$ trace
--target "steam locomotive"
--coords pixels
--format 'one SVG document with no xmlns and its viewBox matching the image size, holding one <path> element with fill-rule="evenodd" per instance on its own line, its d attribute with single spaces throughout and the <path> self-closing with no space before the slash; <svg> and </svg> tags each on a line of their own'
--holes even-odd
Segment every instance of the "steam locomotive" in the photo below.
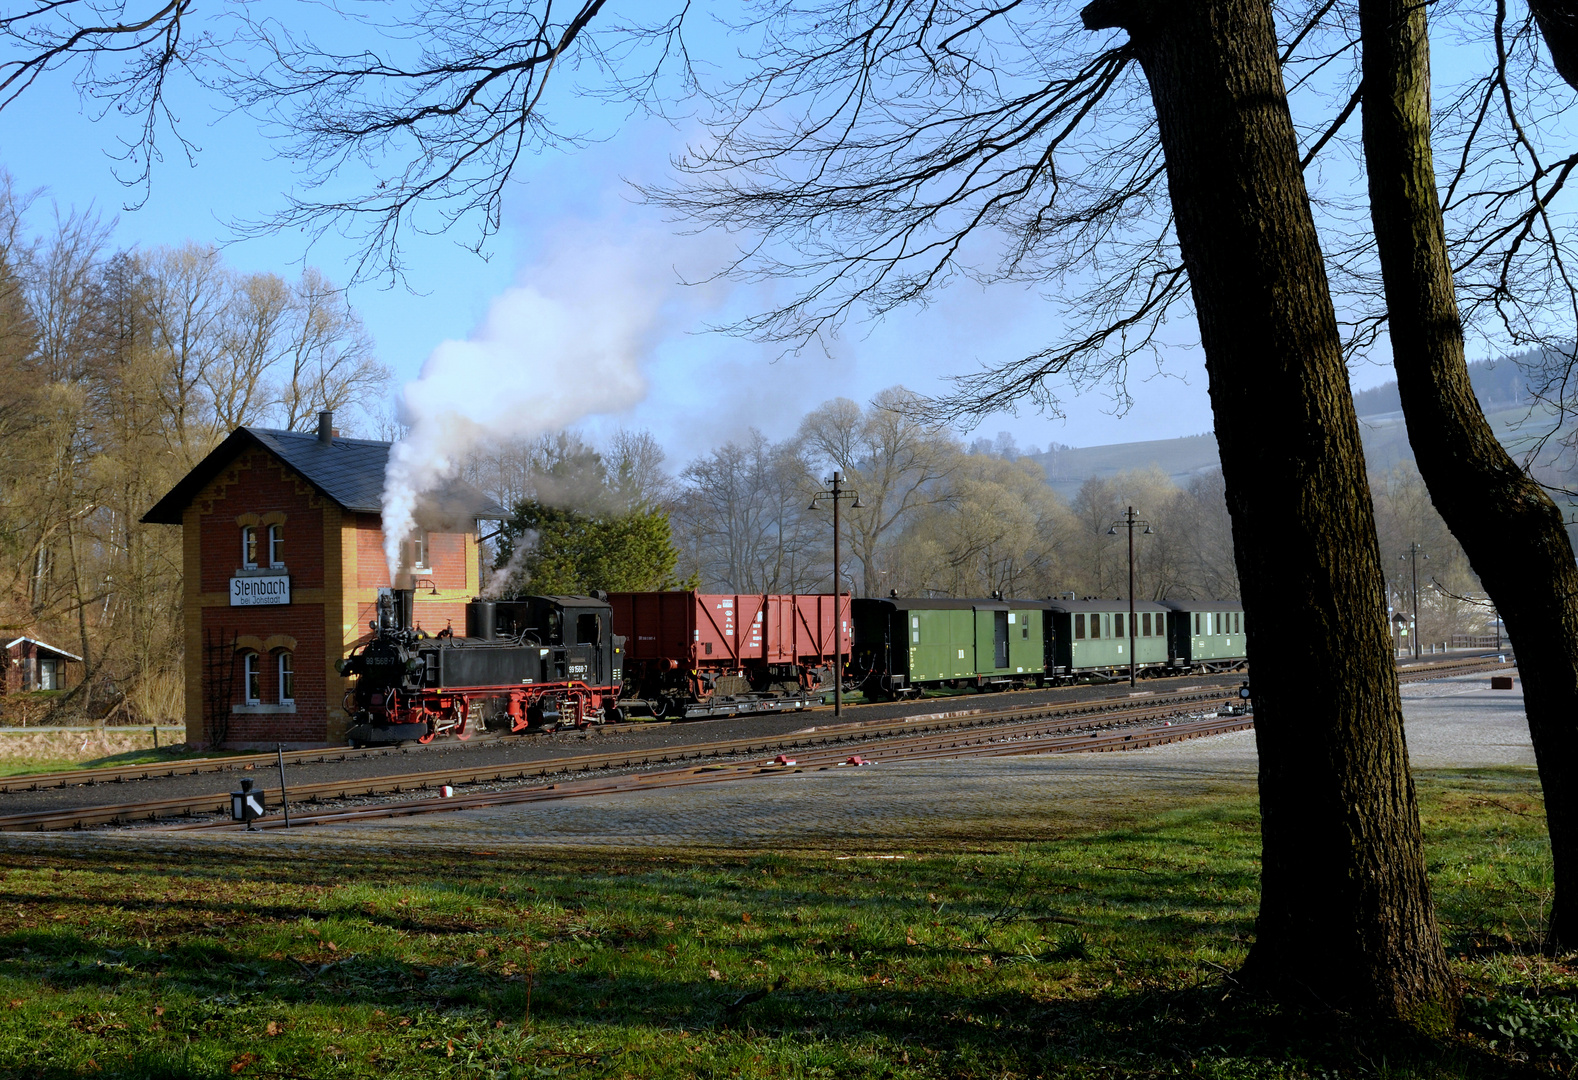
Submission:
<svg viewBox="0 0 1578 1080">
<path fill-rule="evenodd" d="M 623 682 L 624 639 L 612 632 L 611 607 L 605 598 L 581 596 L 537 596 L 508 601 L 476 600 L 466 606 L 466 637 L 457 640 L 447 630 L 431 637 L 412 626 L 413 591 L 393 590 L 378 600 L 372 640 L 336 664 L 341 675 L 356 679 L 344 702 L 354 724 L 347 736 L 353 746 L 410 741 L 425 743 L 442 734 L 465 740 L 484 728 L 516 732 L 585 725 L 620 719 L 618 700 Z"/>
</svg>

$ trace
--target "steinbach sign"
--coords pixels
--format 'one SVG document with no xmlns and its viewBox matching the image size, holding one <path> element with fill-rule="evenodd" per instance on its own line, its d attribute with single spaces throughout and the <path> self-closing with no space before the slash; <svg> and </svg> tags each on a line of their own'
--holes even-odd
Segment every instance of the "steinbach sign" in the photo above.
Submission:
<svg viewBox="0 0 1578 1080">
<path fill-rule="evenodd" d="M 246 577 L 234 577 L 230 579 L 230 606 L 290 605 L 290 580 L 287 574 L 266 576 Z"/>
</svg>

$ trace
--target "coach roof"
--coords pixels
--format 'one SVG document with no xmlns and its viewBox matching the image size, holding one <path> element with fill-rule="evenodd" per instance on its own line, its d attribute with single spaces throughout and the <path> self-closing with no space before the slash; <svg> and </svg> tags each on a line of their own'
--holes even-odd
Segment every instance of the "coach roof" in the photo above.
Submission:
<svg viewBox="0 0 1578 1080">
<path fill-rule="evenodd" d="M 240 427 L 212 451 L 142 517 L 144 523 L 181 524 L 185 508 L 207 484 L 246 449 L 259 446 L 283 461 L 326 497 L 348 511 L 381 514 L 384 479 L 391 444 L 385 441 L 345 438 L 320 439 L 316 433 Z M 437 497 L 438 515 L 500 521 L 509 515 L 482 492 L 462 483 L 451 481 Z"/>
</svg>

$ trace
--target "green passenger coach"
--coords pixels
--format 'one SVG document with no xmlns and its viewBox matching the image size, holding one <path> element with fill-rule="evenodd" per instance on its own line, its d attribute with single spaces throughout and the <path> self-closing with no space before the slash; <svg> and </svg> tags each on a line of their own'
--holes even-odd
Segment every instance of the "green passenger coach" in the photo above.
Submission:
<svg viewBox="0 0 1578 1080">
<path fill-rule="evenodd" d="M 893 698 L 918 694 L 927 686 L 973 686 L 981 691 L 1040 683 L 1044 668 L 1043 623 L 1040 603 L 981 599 L 860 598 L 853 601 L 854 639 L 848 677 L 858 681 L 869 698 Z"/>
<path fill-rule="evenodd" d="M 1163 601 L 1172 612 L 1169 665 L 1178 670 L 1202 673 L 1235 670 L 1248 663 L 1242 603 L 1236 601 Z"/>
<path fill-rule="evenodd" d="M 1094 600 L 1054 600 L 1043 602 L 1047 615 L 1046 637 L 1053 643 L 1047 659 L 1048 671 L 1063 680 L 1092 675 L 1112 675 L 1127 671 L 1130 663 L 1129 603 L 1126 599 Z M 1168 664 L 1167 608 L 1154 602 L 1136 602 L 1134 606 L 1134 658 L 1137 670 L 1149 675 L 1160 675 Z"/>
</svg>

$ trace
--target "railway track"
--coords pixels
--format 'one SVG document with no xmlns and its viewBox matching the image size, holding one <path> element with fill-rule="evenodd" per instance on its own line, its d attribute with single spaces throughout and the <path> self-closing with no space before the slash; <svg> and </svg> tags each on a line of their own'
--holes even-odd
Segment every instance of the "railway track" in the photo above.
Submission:
<svg viewBox="0 0 1578 1080">
<path fill-rule="evenodd" d="M 331 811 L 292 815 L 291 827 L 328 825 L 375 819 L 553 801 L 634 791 L 647 791 L 854 767 L 845 749 L 815 749 L 790 761 L 700 765 L 652 773 L 599 778 L 504 791 L 493 791 Z M 971 735 L 938 735 L 886 740 L 870 746 L 862 744 L 862 753 L 878 756 L 861 764 L 912 762 L 942 757 L 993 756 L 1131 750 L 1251 728 L 1254 721 L 1246 715 L 1218 716 L 1137 731 L 1026 733 L 1001 730 Z M 223 821 L 173 826 L 178 831 L 242 830 L 238 823 Z M 253 829 L 283 827 L 283 819 L 266 818 L 253 821 Z"/>
<path fill-rule="evenodd" d="M 1032 749 L 996 752 L 1048 753 L 1063 749 L 1045 744 L 1047 739 L 1089 737 L 1093 730 L 1146 723 L 1234 699 L 1234 691 L 1220 687 L 1188 687 L 1141 702 L 1131 698 L 993 711 L 970 710 L 885 721 L 846 722 L 797 733 L 643 750 L 622 750 L 513 763 L 450 767 L 392 775 L 289 785 L 291 805 L 481 784 L 517 784 L 564 773 L 628 770 L 658 765 L 788 751 L 807 753 L 819 747 L 870 747 L 885 753 L 921 754 L 920 748 L 883 743 L 884 739 L 931 737 L 944 739 L 932 752 L 942 756 L 981 751 L 971 748 L 1018 740 L 1039 743 Z M 229 791 L 97 806 L 24 812 L 0 816 L 0 831 L 36 831 L 81 828 L 229 812 Z M 262 767 L 275 765 L 277 755 L 262 754 L 123 767 L 115 770 L 79 770 L 17 778 L 0 787 L 0 791 L 44 790 L 153 777 L 248 771 L 263 780 Z M 1399 671 L 1399 681 L 1410 682 L 1506 668 L 1503 664 L 1479 658 L 1413 666 Z M 389 747 L 358 750 L 336 749 L 286 752 L 288 763 L 336 762 L 402 753 Z M 1134 744 L 1133 732 L 1066 748 L 1094 750 L 1157 744 L 1154 740 Z M 1189 736 L 1176 724 L 1144 738 L 1171 742 Z M 623 777 L 599 780 L 596 791 L 623 790 L 622 784 L 651 785 Z M 720 766 L 693 766 L 678 773 L 695 774 Z M 529 791 L 571 790 L 564 782 Z M 465 804 L 452 798 L 443 800 L 443 808 L 457 808 Z M 278 803 L 278 788 L 262 789 Z M 748 769 L 766 766 L 732 765 L 725 768 Z"/>
<path fill-rule="evenodd" d="M 1033 733 L 1070 735 L 1171 717 L 1189 709 L 1203 709 L 1236 699 L 1236 693 L 1223 688 L 1203 688 L 1197 693 L 1181 693 L 1140 703 L 1124 700 L 951 716 L 947 714 L 876 723 L 847 723 L 771 737 L 730 740 L 647 750 L 634 749 L 515 763 L 461 766 L 396 775 L 289 785 L 288 794 L 292 805 L 379 795 L 397 795 L 449 786 L 522 782 L 565 773 L 624 770 L 689 761 L 704 761 L 786 751 L 802 752 L 822 747 L 863 747 L 899 736 L 951 738 L 950 746 L 963 747 L 997 738 L 1027 737 Z M 0 817 L 0 831 L 34 831 L 68 829 L 229 812 L 229 791 L 116 804 L 18 813 Z M 278 788 L 262 788 L 257 788 L 278 804 Z"/>
<path fill-rule="evenodd" d="M 0 794 L 69 788 L 75 786 L 125 783 L 138 780 L 238 772 L 250 772 L 275 765 L 278 759 L 276 753 L 258 753 L 99 768 L 86 768 L 0 778 Z M 289 765 L 302 765 L 338 763 L 420 753 L 427 748 L 383 746 L 356 749 L 340 747 L 285 751 L 282 758 Z M 1492 661 L 1475 658 L 1429 663 L 1398 669 L 1401 682 L 1444 677 L 1504 666 Z M 493 741 L 527 741 L 539 737 L 534 735 L 503 735 Z M 643 723 L 635 726 L 645 729 L 667 726 L 667 722 Z M 440 748 L 450 744 L 430 744 Z"/>
</svg>

